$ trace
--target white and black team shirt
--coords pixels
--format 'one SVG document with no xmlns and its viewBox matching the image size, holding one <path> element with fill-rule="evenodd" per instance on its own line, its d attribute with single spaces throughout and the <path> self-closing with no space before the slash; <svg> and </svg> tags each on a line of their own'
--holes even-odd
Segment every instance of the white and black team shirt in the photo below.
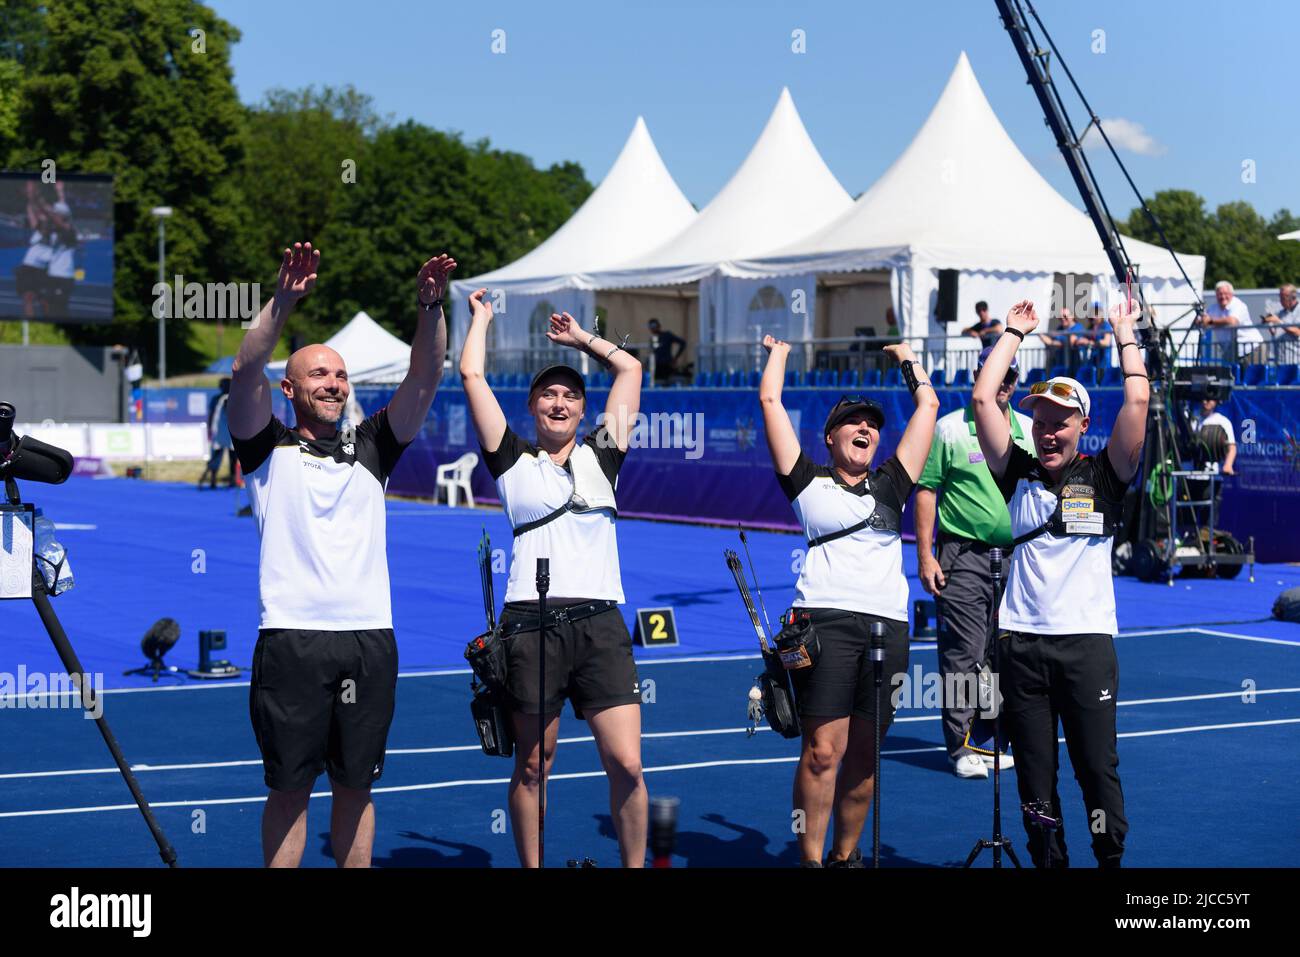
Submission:
<svg viewBox="0 0 1300 957">
<path fill-rule="evenodd" d="M 505 601 L 537 601 L 536 561 L 540 556 L 550 560 L 550 586 L 547 600 L 576 599 L 623 601 L 614 515 L 608 510 L 573 511 L 514 538 Z M 500 445 L 495 451 L 482 450 L 485 462 L 497 486 L 501 502 L 513 529 L 545 517 L 571 501 L 575 489 L 572 461 L 557 465 L 548 454 L 526 441 L 507 427 Z M 626 453 L 620 450 L 603 425 L 585 437 L 571 452 L 570 459 L 585 447 L 593 455 L 610 487 L 615 487 Z"/>
<path fill-rule="evenodd" d="M 21 264 L 26 266 L 43 270 L 47 270 L 54 253 L 52 244 L 53 240 L 37 229 L 31 235 L 28 246 Z"/>
<path fill-rule="evenodd" d="M 1016 546 L 1011 555 L 1005 590 L 999 610 L 999 626 L 1007 630 L 1046 635 L 1079 634 L 1118 634 L 1112 573 L 1113 534 L 1071 534 L 1059 536 L 1046 532 Z M 1051 479 L 1031 454 L 1013 444 L 1005 473 L 997 481 L 1009 508 L 1013 538 L 1032 532 L 1054 516 L 1058 501 Z M 1062 490 L 1067 528 L 1106 530 L 1098 508 L 1102 501 L 1122 502 L 1128 484 L 1117 476 L 1106 450 L 1096 456 L 1079 455 L 1067 468 L 1069 479 Z"/>
<path fill-rule="evenodd" d="M 261 627 L 337 631 L 392 628 L 391 600 L 386 551 L 385 488 L 405 445 L 396 440 L 384 408 L 360 424 L 352 435 L 343 430 L 330 439 L 308 440 L 273 417 L 257 437 L 232 440 L 246 479 L 261 540 L 259 569 Z"/>
<path fill-rule="evenodd" d="M 908 586 L 903 572 L 901 533 L 865 527 L 850 535 L 808 549 L 796 586 L 795 606 L 848 610 L 905 622 L 908 618 Z M 777 475 L 780 486 L 791 503 L 807 541 L 851 527 L 870 517 L 877 506 L 871 485 L 882 495 L 883 504 L 901 513 L 915 483 L 896 457 L 891 457 L 873 474 L 874 482 L 864 481 L 850 487 L 831 467 L 814 464 L 802 451 L 790 475 Z"/>
</svg>

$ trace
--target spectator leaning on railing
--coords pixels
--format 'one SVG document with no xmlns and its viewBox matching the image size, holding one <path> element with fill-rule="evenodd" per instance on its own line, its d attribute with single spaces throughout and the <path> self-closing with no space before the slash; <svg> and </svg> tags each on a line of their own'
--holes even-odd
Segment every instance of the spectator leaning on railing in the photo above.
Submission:
<svg viewBox="0 0 1300 957">
<path fill-rule="evenodd" d="M 1253 348 L 1239 358 L 1236 344 L 1255 347 L 1262 343 L 1262 337 L 1258 330 L 1250 327 L 1251 317 L 1247 305 L 1235 295 L 1232 284 L 1226 281 L 1219 281 L 1215 286 L 1216 301 L 1207 307 L 1204 314 L 1194 321 L 1194 325 L 1202 329 L 1201 346 L 1201 357 L 1203 361 L 1222 361 L 1230 364 L 1239 361 L 1259 361 Z"/>
<path fill-rule="evenodd" d="M 1262 317 L 1262 322 L 1269 326 L 1269 332 L 1273 342 L 1273 353 L 1276 363 L 1300 363 L 1300 311 L 1297 307 L 1300 299 L 1295 285 L 1288 283 L 1279 287 L 1279 297 L 1282 305 L 1277 314 L 1269 313 Z"/>
<path fill-rule="evenodd" d="M 978 301 L 975 306 L 978 318 L 977 322 L 964 330 L 964 334 L 972 336 L 980 340 L 984 347 L 990 346 L 999 338 L 1003 331 L 1003 326 L 1000 320 L 989 318 L 989 307 L 987 301 Z"/>
<path fill-rule="evenodd" d="M 1068 308 L 1062 308 L 1058 320 L 1058 328 L 1053 332 L 1040 334 L 1039 338 L 1045 346 L 1047 358 L 1046 366 L 1049 371 L 1058 366 L 1063 366 L 1073 371 L 1073 350 L 1077 346 L 1082 335 L 1087 331 L 1085 326 L 1076 319 Z"/>
<path fill-rule="evenodd" d="M 1087 331 L 1079 337 L 1083 355 L 1083 365 L 1092 365 L 1100 367 L 1106 365 L 1112 340 L 1112 326 L 1100 312 L 1099 303 L 1090 319 Z"/>
</svg>

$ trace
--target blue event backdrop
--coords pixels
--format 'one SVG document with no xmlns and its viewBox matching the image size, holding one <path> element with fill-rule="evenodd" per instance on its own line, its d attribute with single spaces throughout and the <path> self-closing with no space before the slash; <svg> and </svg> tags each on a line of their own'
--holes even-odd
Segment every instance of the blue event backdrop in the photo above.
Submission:
<svg viewBox="0 0 1300 957">
<path fill-rule="evenodd" d="M 620 513 L 632 516 L 781 528 L 795 528 L 792 512 L 773 476 L 754 389 L 672 389 L 644 390 L 641 405 L 651 427 L 636 438 L 618 482 Z M 1226 478 L 1221 525 L 1243 540 L 1254 534 L 1260 561 L 1300 561 L 1300 388 L 1238 388 L 1222 410 L 1236 426 L 1238 444 L 1237 475 Z M 466 452 L 479 452 L 462 389 L 453 379 L 441 387 L 425 427 L 401 459 L 388 487 L 393 494 L 432 498 L 435 494 L 435 470 Z M 782 395 L 805 448 L 816 461 L 825 461 L 820 429 L 840 390 L 788 387 Z M 151 421 L 200 421 L 207 401 L 190 401 L 189 393 L 201 390 L 151 390 L 144 401 Z M 1093 425 L 1083 442 L 1083 452 L 1095 453 L 1103 447 L 1122 398 L 1119 388 L 1094 388 Z M 870 390 L 886 409 L 887 421 L 881 452 L 891 454 L 913 404 L 904 388 Z M 527 439 L 535 435 L 523 388 L 495 390 L 512 428 Z M 357 387 L 357 399 L 368 414 L 378 409 L 391 398 L 392 387 Z M 496 489 L 482 462 L 474 470 L 472 486 L 478 501 L 497 502 Z M 588 416 L 583 428 L 593 428 L 609 391 L 592 387 L 588 394 Z M 968 390 L 941 389 L 942 414 L 960 408 L 968 399 Z M 292 414 L 281 395 L 275 394 L 275 413 L 283 419 Z M 910 508 L 905 515 L 905 532 L 911 532 Z"/>
</svg>

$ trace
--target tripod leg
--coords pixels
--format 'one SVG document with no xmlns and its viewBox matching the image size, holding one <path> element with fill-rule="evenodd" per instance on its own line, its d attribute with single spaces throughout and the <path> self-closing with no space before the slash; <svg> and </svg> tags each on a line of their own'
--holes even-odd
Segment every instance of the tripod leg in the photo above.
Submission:
<svg viewBox="0 0 1300 957">
<path fill-rule="evenodd" d="M 109 750 L 158 846 L 161 858 L 170 867 L 177 866 L 176 854 L 157 822 L 102 712 L 94 720 Z M 79 676 L 78 680 L 82 681 L 81 693 L 83 706 L 89 711 L 94 703 L 93 692 L 81 677 L 86 673 L 51 605 L 42 579 L 34 590 L 32 598 L 41 619 L 68 674 Z"/>
</svg>

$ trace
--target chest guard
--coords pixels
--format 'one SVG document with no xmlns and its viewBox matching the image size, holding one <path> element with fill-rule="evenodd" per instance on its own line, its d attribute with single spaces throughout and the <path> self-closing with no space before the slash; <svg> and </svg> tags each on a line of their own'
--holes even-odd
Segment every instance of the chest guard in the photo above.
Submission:
<svg viewBox="0 0 1300 957">
<path fill-rule="evenodd" d="M 570 455 L 567 465 L 574 482 L 573 492 L 568 502 L 542 518 L 519 525 L 512 530 L 515 538 L 529 531 L 544 526 L 570 512 L 608 511 L 613 517 L 617 516 L 615 490 L 602 469 L 592 448 L 584 443 L 576 446 Z"/>
<path fill-rule="evenodd" d="M 1017 546 L 1045 534 L 1061 537 L 1111 537 L 1118 531 L 1122 521 L 1123 500 L 1113 500 L 1102 497 L 1096 485 L 1090 457 L 1082 457 L 1067 472 L 1061 481 L 1051 489 L 1057 500 L 1052 516 L 1040 526 L 1014 539 L 1013 545 Z M 1028 479 L 1045 480 L 1045 474 L 1037 470 Z"/>
<path fill-rule="evenodd" d="M 873 472 L 868 478 L 868 486 L 874 501 L 874 509 L 867 518 L 846 528 L 808 540 L 808 547 L 816 547 L 853 534 L 865 528 L 896 534 L 901 534 L 902 515 L 900 510 L 895 509 L 883 502 L 880 495 L 887 480 Z"/>
</svg>

